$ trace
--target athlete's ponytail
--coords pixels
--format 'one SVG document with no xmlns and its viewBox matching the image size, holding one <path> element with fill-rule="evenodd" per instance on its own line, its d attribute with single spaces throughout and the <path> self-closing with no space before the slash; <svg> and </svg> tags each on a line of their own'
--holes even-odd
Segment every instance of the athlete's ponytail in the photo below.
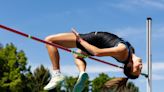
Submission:
<svg viewBox="0 0 164 92">
<path fill-rule="evenodd" d="M 123 77 L 121 78 L 115 78 L 110 80 L 106 82 L 101 92 L 126 92 L 124 91 L 128 80 L 128 78 Z"/>
</svg>

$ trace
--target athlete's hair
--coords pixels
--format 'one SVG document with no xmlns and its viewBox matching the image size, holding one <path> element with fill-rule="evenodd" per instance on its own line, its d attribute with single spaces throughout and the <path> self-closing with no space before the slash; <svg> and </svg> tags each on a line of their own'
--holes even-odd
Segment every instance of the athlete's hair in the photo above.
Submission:
<svg viewBox="0 0 164 92">
<path fill-rule="evenodd" d="M 139 75 L 134 75 L 132 74 L 133 68 L 133 62 L 126 61 L 128 62 L 126 64 L 125 62 L 124 69 L 124 74 L 128 77 L 126 78 L 135 79 L 139 77 Z M 135 53 L 135 49 L 130 45 L 131 52 L 134 53 Z"/>
<path fill-rule="evenodd" d="M 126 92 L 125 89 L 128 79 L 128 78 L 123 77 L 121 78 L 114 78 L 106 82 L 103 87 L 101 92 Z"/>
<path fill-rule="evenodd" d="M 125 89 L 128 79 L 135 79 L 139 77 L 139 75 L 134 75 L 132 74 L 133 68 L 133 62 L 126 61 L 128 62 L 126 64 L 125 62 L 124 69 L 124 74 L 128 77 L 116 78 L 112 79 L 105 83 L 104 88 L 103 86 L 102 92 L 126 92 Z M 130 49 L 131 47 L 131 52 L 134 53 L 135 53 L 135 51 L 133 47 L 131 45 Z"/>
<path fill-rule="evenodd" d="M 134 75 L 132 74 L 133 68 L 133 64 L 134 63 L 130 62 L 124 65 L 124 74 L 128 77 L 126 78 L 135 79 L 139 77 L 139 75 Z"/>
</svg>

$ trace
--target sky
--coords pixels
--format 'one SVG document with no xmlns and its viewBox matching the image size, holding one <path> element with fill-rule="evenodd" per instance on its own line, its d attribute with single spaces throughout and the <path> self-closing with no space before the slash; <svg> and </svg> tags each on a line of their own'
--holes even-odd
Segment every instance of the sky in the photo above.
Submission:
<svg viewBox="0 0 164 92">
<path fill-rule="evenodd" d="M 43 39 L 49 35 L 67 32 L 70 32 L 71 27 L 75 27 L 79 33 L 86 33 L 94 31 L 105 31 L 113 33 L 123 38 L 131 43 L 134 47 L 136 51 L 136 55 L 142 58 L 144 65 L 142 72 L 147 72 L 146 59 L 146 18 L 151 16 L 152 20 L 152 62 L 153 70 L 152 68 L 153 84 L 152 86 L 153 92 L 163 92 L 164 78 L 164 55 L 163 57 L 164 48 L 163 50 L 164 44 L 164 16 L 164 0 L 34 0 L 0 0 L 0 24 L 2 24 L 15 29 L 37 37 Z M 46 49 L 44 44 L 31 40 L 10 32 L 0 29 L 0 43 L 4 45 L 12 42 L 18 49 L 18 51 L 23 50 L 28 58 L 28 66 L 31 65 L 33 70 L 37 67 L 43 64 L 46 68 L 51 69 L 51 63 Z M 103 72 L 107 74 L 111 77 L 125 77 L 121 70 L 115 68 L 86 58 L 88 64 L 86 73 L 88 73 L 91 80 L 98 76 L 98 74 Z M 59 49 L 60 55 L 61 72 L 68 76 L 78 76 L 78 70 L 74 63 L 73 55 L 69 53 Z M 146 79 L 142 76 L 136 80 L 129 80 L 135 83 L 135 85 L 139 87 L 140 92 L 146 92 Z M 99 57 L 97 58 L 120 65 L 122 65 L 112 58 L 108 57 Z"/>
</svg>

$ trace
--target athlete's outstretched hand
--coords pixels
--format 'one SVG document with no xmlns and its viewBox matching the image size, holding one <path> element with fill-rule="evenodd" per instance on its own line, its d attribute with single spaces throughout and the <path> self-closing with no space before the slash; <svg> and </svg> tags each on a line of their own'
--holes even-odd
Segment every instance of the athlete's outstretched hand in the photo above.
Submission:
<svg viewBox="0 0 164 92">
<path fill-rule="evenodd" d="M 81 42 L 82 39 L 79 34 L 76 30 L 77 29 L 73 28 L 71 29 L 72 33 L 74 33 L 76 37 L 78 42 Z"/>
<path fill-rule="evenodd" d="M 77 36 L 79 36 L 79 34 L 75 28 L 71 28 L 71 31 Z"/>
</svg>

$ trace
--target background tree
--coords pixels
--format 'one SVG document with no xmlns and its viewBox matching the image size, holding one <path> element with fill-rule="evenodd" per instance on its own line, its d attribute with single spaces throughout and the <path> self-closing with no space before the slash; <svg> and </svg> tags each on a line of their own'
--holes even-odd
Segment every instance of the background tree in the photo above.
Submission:
<svg viewBox="0 0 164 92">
<path fill-rule="evenodd" d="M 72 92 L 73 90 L 73 88 L 76 82 L 77 78 L 78 77 L 74 77 L 70 76 L 70 77 L 67 76 L 65 80 L 64 86 L 66 90 L 66 92 Z"/>
<path fill-rule="evenodd" d="M 32 77 L 30 81 L 32 82 L 32 88 L 33 86 L 32 92 L 48 92 L 44 90 L 43 91 L 44 86 L 46 86 L 47 85 L 49 81 L 51 76 L 50 77 L 50 73 L 48 69 L 47 69 L 42 65 L 41 65 L 35 69 L 32 75 Z M 61 88 L 62 86 L 62 84 L 59 85 L 55 88 L 49 91 L 50 92 L 62 92 Z"/>
<path fill-rule="evenodd" d="M 33 82 L 33 92 L 45 92 L 47 91 L 43 91 L 44 86 L 48 83 L 48 79 L 50 78 L 50 74 L 48 69 L 45 69 L 43 65 L 41 65 L 35 69 L 33 74 L 31 82 Z"/>
<path fill-rule="evenodd" d="M 1 47 L 0 52 L 0 92 L 44 92 L 43 89 L 43 87 L 47 84 L 49 80 L 47 79 L 50 79 L 50 75 L 48 70 L 43 67 L 45 66 L 42 65 L 34 70 L 34 73 L 31 72 L 31 67 L 30 65 L 27 69 L 27 59 L 24 52 L 21 50 L 22 51 L 17 51 L 17 48 L 11 43 L 12 44 L 8 44 L 4 47 L 3 48 L 1 44 L 0 47 Z M 50 91 L 61 92 L 60 90 L 61 86 L 59 85 L 58 87 Z"/>
<path fill-rule="evenodd" d="M 7 92 L 5 91 L 12 92 L 22 92 L 24 87 L 25 87 L 24 85 L 23 78 L 25 78 L 24 75 L 30 73 L 29 70 L 30 69 L 26 67 L 27 61 L 26 63 L 27 59 L 23 51 L 17 51 L 17 48 L 11 43 L 12 44 L 8 44 L 4 47 L 0 49 L 0 67 L 1 65 L 0 70 L 0 88 L 1 92 Z"/>
<path fill-rule="evenodd" d="M 76 82 L 78 78 L 78 77 L 67 76 L 64 83 L 63 87 L 64 87 L 66 92 L 72 92 L 75 84 L 76 84 Z M 85 88 L 84 88 L 83 92 L 88 92 L 89 90 L 89 85 L 90 83 L 88 79 L 85 84 Z"/>
<path fill-rule="evenodd" d="M 99 74 L 99 76 L 92 80 L 92 92 L 100 92 L 102 88 L 104 85 L 104 83 L 110 79 L 108 75 L 104 73 L 100 73 L 102 74 Z"/>
<path fill-rule="evenodd" d="M 0 42 L 0 49 L 4 48 L 3 47 L 3 46 Z"/>
<path fill-rule="evenodd" d="M 139 92 L 139 88 L 134 85 L 134 83 L 130 82 L 128 82 L 126 86 L 126 88 L 127 92 Z"/>
</svg>

